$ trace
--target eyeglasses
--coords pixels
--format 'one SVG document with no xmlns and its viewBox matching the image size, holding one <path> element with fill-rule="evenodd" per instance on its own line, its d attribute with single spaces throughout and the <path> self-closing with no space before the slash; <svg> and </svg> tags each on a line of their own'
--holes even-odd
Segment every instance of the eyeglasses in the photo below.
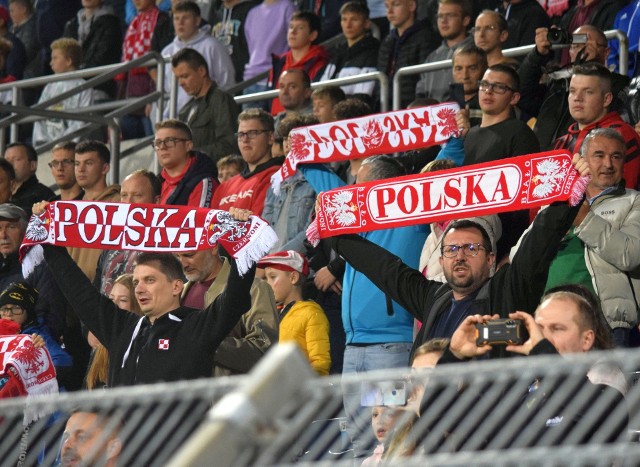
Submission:
<svg viewBox="0 0 640 467">
<path fill-rule="evenodd" d="M 446 20 L 447 21 L 451 20 L 458 17 L 461 17 L 461 15 L 452 13 L 445 13 L 441 14 L 438 14 L 437 16 L 437 20 L 440 21 Z"/>
<path fill-rule="evenodd" d="M 151 145 L 156 149 L 167 148 L 171 148 L 175 147 L 178 142 L 182 142 L 189 141 L 189 139 L 181 138 L 170 137 L 162 140 L 159 139 L 152 141 Z"/>
<path fill-rule="evenodd" d="M 25 310 L 21 307 L 17 306 L 2 306 L 4 307 L 0 307 L 0 314 L 11 315 L 19 315 L 23 314 Z"/>
<path fill-rule="evenodd" d="M 477 243 L 468 243 L 461 245 L 443 245 L 441 252 L 444 257 L 450 258 L 454 258 L 458 256 L 458 253 L 461 249 L 466 257 L 473 257 L 477 256 L 480 251 L 484 249 L 487 250 L 481 244 Z"/>
<path fill-rule="evenodd" d="M 48 165 L 51 168 L 59 168 L 60 166 L 64 166 L 68 167 L 69 166 L 73 166 L 75 163 L 75 161 L 71 159 L 64 159 L 59 161 L 57 160 L 49 162 Z"/>
<path fill-rule="evenodd" d="M 515 92 L 514 89 L 504 84 L 498 83 L 492 83 L 483 80 L 478 82 L 479 89 L 484 92 L 489 92 L 489 91 L 493 92 L 497 94 L 504 94 L 508 91 Z"/>
<path fill-rule="evenodd" d="M 482 33 L 486 33 L 496 31 L 498 30 L 498 27 L 493 25 L 488 25 L 490 26 L 476 27 L 472 28 L 472 33 L 474 34 L 478 33 L 478 34 Z"/>
<path fill-rule="evenodd" d="M 246 138 L 250 139 L 251 140 L 255 139 L 259 134 L 271 132 L 271 130 L 250 130 L 247 132 L 241 132 L 235 133 L 235 137 L 239 140 Z"/>
</svg>

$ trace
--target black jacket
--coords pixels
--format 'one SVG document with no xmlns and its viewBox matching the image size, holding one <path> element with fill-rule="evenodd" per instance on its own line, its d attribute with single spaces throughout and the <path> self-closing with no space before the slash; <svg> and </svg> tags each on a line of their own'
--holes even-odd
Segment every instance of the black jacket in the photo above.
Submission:
<svg viewBox="0 0 640 467">
<path fill-rule="evenodd" d="M 334 79 L 338 77 L 341 70 L 348 68 L 360 69 L 365 68 L 376 68 L 378 63 L 378 55 L 380 43 L 377 39 L 370 35 L 367 35 L 350 47 L 345 39 L 340 42 L 336 48 L 331 60 L 326 69 L 330 71 L 330 77 L 325 70 L 325 79 Z"/>
<path fill-rule="evenodd" d="M 63 248 L 43 244 L 45 258 L 63 294 L 71 304 L 76 314 L 107 349 L 110 355 L 109 376 L 109 387 L 210 377 L 214 353 L 221 342 L 229 333 L 242 316 L 251 306 L 250 288 L 255 274 L 255 267 L 240 278 L 234 261 L 225 291 L 209 306 L 203 310 L 180 307 L 158 318 L 149 326 L 147 331 L 139 331 L 140 336 L 146 337 L 136 356 L 134 333 L 140 322 L 148 322 L 148 318 L 121 310 L 110 300 L 97 291 Z M 124 357 L 130 347 L 129 356 Z"/>
<path fill-rule="evenodd" d="M 563 203 L 556 203 L 537 215 L 532 228 L 524 239 L 512 263 L 501 268 L 480 289 L 469 310 L 469 314 L 498 314 L 503 317 L 516 310 L 534 313 L 544 290 L 549 266 L 556 254 L 558 245 L 569 228 L 578 211 L 579 206 L 573 208 Z M 450 308 L 453 295 L 449 285 L 427 279 L 418 271 L 406 265 L 397 256 L 357 235 L 345 235 L 328 239 L 339 254 L 345 258 L 355 269 L 364 274 L 381 290 L 409 312 L 423 324 L 413 343 L 412 355 L 416 348 L 428 340 L 428 334 L 439 316 Z"/>
<path fill-rule="evenodd" d="M 381 44 L 378 56 L 378 70 L 389 75 L 389 88 L 391 93 L 394 73 L 401 68 L 426 62 L 427 56 L 438 47 L 441 41 L 440 37 L 434 30 L 430 22 L 424 20 L 417 22 L 405 31 L 403 35 L 399 38 L 395 29 L 390 32 Z M 402 109 L 415 99 L 415 88 L 420 75 L 411 75 L 403 78 L 401 84 L 401 97 Z"/>
<path fill-rule="evenodd" d="M 593 25 L 603 31 L 613 29 L 614 20 L 618 12 L 628 4 L 628 0 L 599 0 L 596 4 L 585 24 Z M 578 9 L 578 5 L 576 4 L 561 17 L 560 23 L 560 27 L 567 29 L 570 25 L 572 20 Z"/>
<path fill-rule="evenodd" d="M 39 182 L 35 174 L 34 174 L 20 186 L 16 192 L 11 198 L 10 202 L 22 208 L 30 216 L 32 212 L 32 207 L 34 203 L 42 201 L 51 201 L 55 196 L 52 190 Z"/>
<path fill-rule="evenodd" d="M 533 44 L 535 41 L 535 29 L 550 26 L 550 20 L 547 14 L 540 4 L 535 0 L 525 0 L 516 4 L 508 3 L 506 10 L 502 2 L 499 3 L 498 10 L 501 13 L 507 18 L 509 36 L 506 42 L 502 46 L 503 50 L 516 47 Z"/>
</svg>

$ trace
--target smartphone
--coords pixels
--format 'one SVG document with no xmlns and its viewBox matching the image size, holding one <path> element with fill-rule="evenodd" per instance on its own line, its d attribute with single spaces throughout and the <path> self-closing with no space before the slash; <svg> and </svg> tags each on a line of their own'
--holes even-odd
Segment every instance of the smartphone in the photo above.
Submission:
<svg viewBox="0 0 640 467">
<path fill-rule="evenodd" d="M 522 345 L 528 338 L 528 333 L 525 325 L 522 320 L 512 319 L 499 319 L 489 321 L 486 323 L 476 325 L 476 342 L 478 346 L 491 345 Z"/>
<path fill-rule="evenodd" d="M 407 390 L 405 381 L 399 380 L 389 381 L 367 382 L 362 383 L 361 396 L 361 405 L 365 407 L 382 406 L 402 406 L 406 405 Z"/>
</svg>

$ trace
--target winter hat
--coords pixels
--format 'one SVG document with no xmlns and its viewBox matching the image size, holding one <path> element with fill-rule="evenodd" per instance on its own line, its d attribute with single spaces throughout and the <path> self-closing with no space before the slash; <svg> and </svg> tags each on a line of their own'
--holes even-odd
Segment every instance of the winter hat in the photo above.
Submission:
<svg viewBox="0 0 640 467">
<path fill-rule="evenodd" d="M 0 295 L 0 307 L 9 304 L 20 306 L 27 311 L 27 320 L 25 324 L 36 320 L 35 306 L 37 302 L 39 294 L 38 291 L 27 284 L 23 282 L 13 282 Z"/>
<path fill-rule="evenodd" d="M 306 258 L 299 253 L 293 250 L 286 251 L 280 252 L 267 255 L 257 262 L 257 268 L 264 268 L 269 267 L 280 270 L 287 271 L 296 271 L 306 277 L 309 273 L 309 266 Z"/>
</svg>

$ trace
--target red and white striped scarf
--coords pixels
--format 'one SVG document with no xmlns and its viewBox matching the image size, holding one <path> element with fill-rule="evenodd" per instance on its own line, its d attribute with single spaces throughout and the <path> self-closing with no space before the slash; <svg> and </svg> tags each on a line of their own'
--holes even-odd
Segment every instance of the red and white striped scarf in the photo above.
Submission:
<svg viewBox="0 0 640 467">
<path fill-rule="evenodd" d="M 151 50 L 151 42 L 159 13 L 159 9 L 154 6 L 147 10 L 136 15 L 127 29 L 123 44 L 122 63 L 126 63 L 132 60 L 143 56 Z M 136 68 L 130 71 L 135 74 L 142 72 L 146 72 L 146 68 Z M 126 75 L 123 72 L 114 78 L 118 80 L 123 80 Z"/>
</svg>

